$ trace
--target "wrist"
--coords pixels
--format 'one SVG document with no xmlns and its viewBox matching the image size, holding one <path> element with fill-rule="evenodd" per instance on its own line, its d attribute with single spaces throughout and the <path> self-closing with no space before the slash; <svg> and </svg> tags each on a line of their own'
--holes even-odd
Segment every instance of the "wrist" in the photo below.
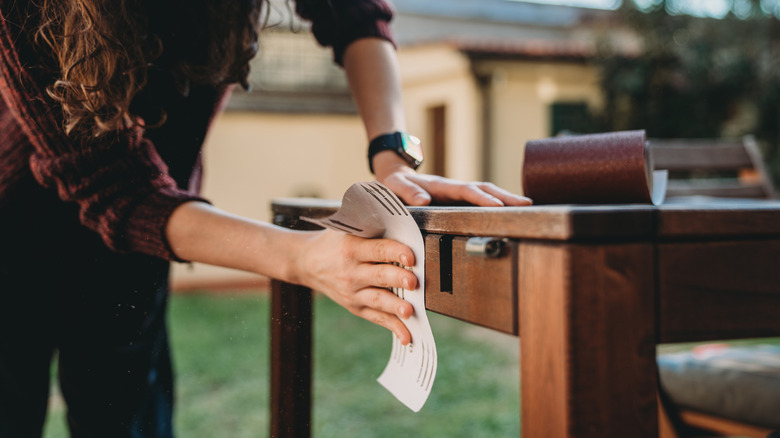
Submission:
<svg viewBox="0 0 780 438">
<path fill-rule="evenodd" d="M 375 162 L 374 158 L 379 154 L 388 155 L 384 152 L 393 152 L 400 161 L 405 163 L 408 168 L 417 169 L 423 160 L 423 156 L 422 147 L 418 138 L 401 131 L 393 132 L 382 134 L 371 139 L 369 143 L 368 153 L 369 165 L 371 172 L 375 174 L 377 173 L 374 166 Z"/>
<path fill-rule="evenodd" d="M 307 258 L 312 241 L 320 232 L 293 230 L 285 230 L 287 234 L 286 239 L 288 244 L 282 258 L 282 262 L 283 268 L 279 279 L 293 284 L 306 285 L 307 280 L 306 271 Z"/>
<path fill-rule="evenodd" d="M 393 173 L 399 172 L 416 173 L 415 169 L 409 166 L 409 164 L 397 154 L 393 151 L 388 150 L 377 153 L 372 159 L 372 167 L 377 180 L 382 181 L 388 176 Z"/>
</svg>

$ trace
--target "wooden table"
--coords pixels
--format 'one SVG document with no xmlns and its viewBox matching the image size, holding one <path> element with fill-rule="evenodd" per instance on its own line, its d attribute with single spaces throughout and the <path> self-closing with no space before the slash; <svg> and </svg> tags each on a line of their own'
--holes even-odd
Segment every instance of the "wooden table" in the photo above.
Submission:
<svg viewBox="0 0 780 438">
<path fill-rule="evenodd" d="M 426 307 L 432 311 L 520 337 L 522 353 L 520 362 L 522 434 L 526 437 L 654 437 L 658 435 L 656 343 L 780 335 L 780 202 L 675 203 L 658 207 L 640 205 L 580 206 L 538 206 L 522 208 L 437 207 L 409 208 L 426 238 Z M 308 289 L 273 281 L 271 433 L 274 437 L 309 437 L 310 430 L 311 354 L 311 297 Z M 322 216 L 336 211 L 338 203 L 318 200 L 286 199 L 273 203 L 274 223 L 297 229 L 312 229 L 310 224 L 297 220 L 299 216 Z M 473 252 L 474 236 L 493 237 L 503 249 L 497 257 Z"/>
</svg>

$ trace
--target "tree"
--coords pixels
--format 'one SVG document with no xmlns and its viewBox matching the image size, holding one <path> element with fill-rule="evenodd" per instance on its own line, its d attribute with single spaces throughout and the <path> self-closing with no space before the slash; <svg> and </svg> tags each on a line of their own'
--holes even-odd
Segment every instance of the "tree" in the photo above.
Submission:
<svg viewBox="0 0 780 438">
<path fill-rule="evenodd" d="M 637 34 L 643 48 L 640 55 L 626 55 L 604 39 L 595 62 L 601 73 L 601 85 L 604 98 L 604 109 L 595 117 L 598 130 L 646 129 L 649 136 L 661 138 L 732 137 L 747 134 L 755 134 L 761 141 L 776 180 L 780 181 L 780 35 L 780 23 L 774 14 L 780 14 L 780 0 L 731 0 L 729 13 L 719 20 L 669 12 L 681 10 L 681 0 L 644 0 L 641 8 L 633 1 L 626 0 L 619 10 L 624 23 Z"/>
</svg>

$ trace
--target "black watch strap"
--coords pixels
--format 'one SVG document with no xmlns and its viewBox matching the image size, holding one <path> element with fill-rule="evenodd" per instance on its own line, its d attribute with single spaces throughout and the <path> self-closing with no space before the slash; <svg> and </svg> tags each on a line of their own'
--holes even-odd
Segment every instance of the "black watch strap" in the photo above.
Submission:
<svg viewBox="0 0 780 438">
<path fill-rule="evenodd" d="M 369 144 L 368 156 L 370 171 L 374 174 L 372 159 L 376 154 L 385 150 L 393 150 L 410 165 L 413 169 L 417 169 L 423 160 L 422 147 L 418 138 L 403 132 L 398 131 L 396 132 L 380 135 L 373 139 Z"/>
</svg>

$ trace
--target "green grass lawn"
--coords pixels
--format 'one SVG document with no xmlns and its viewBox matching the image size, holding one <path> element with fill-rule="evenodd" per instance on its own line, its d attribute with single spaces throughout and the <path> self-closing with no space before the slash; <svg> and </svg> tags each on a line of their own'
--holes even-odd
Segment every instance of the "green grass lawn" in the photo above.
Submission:
<svg viewBox="0 0 780 438">
<path fill-rule="evenodd" d="M 430 437 L 499 437 L 519 435 L 519 391 L 516 338 L 471 326 L 434 314 L 429 314 L 437 343 L 439 359 L 437 376 L 430 399 L 419 413 L 412 413 L 375 381 L 388 360 L 391 344 L 391 333 L 350 314 L 326 298 L 315 298 L 314 386 L 313 437 L 360 437 L 373 438 L 405 436 Z M 269 299 L 267 295 L 205 295 L 173 296 L 169 318 L 177 379 L 177 404 L 175 422 L 177 436 L 185 438 L 236 437 L 268 437 L 269 371 Z M 64 406 L 54 391 L 45 438 L 68 437 L 64 423 Z"/>
<path fill-rule="evenodd" d="M 315 367 L 313 437 L 374 438 L 408 436 L 428 438 L 487 437 L 519 436 L 518 342 L 516 338 L 472 326 L 429 312 L 439 354 L 438 372 L 431 396 L 422 410 L 415 414 L 398 402 L 375 381 L 387 362 L 391 344 L 389 332 L 354 316 L 325 298 L 319 296 L 315 301 Z M 204 295 L 177 295 L 172 298 L 169 318 L 177 379 L 177 407 L 175 421 L 178 438 L 268 437 L 269 371 L 269 298 L 266 294 Z M 45 438 L 64 438 L 68 436 L 64 423 L 64 406 L 54 387 Z M 694 343 L 660 346 L 661 353 L 691 348 Z M 733 343 L 780 342 L 780 338 L 765 340 L 745 340 Z"/>
</svg>

